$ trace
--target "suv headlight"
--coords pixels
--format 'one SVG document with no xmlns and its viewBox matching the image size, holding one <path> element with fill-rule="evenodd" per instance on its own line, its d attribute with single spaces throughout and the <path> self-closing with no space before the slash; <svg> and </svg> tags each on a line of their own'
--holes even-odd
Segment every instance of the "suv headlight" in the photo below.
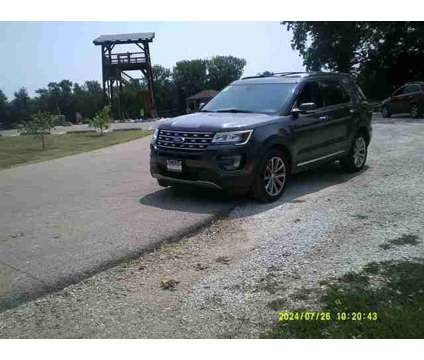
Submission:
<svg viewBox="0 0 424 360">
<path fill-rule="evenodd" d="M 159 133 L 159 129 L 157 128 L 156 128 L 153 133 L 151 140 L 151 144 L 155 144 Z"/>
<path fill-rule="evenodd" d="M 216 133 L 212 140 L 212 143 L 217 144 L 226 144 L 243 145 L 247 143 L 250 139 L 253 132 L 253 130 L 244 130 L 242 131 L 226 132 L 222 132 Z"/>
</svg>

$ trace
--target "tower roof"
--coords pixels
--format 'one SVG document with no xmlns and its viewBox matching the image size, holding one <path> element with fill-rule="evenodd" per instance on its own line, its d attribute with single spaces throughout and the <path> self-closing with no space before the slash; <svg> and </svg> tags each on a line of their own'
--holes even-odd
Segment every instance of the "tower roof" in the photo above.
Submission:
<svg viewBox="0 0 424 360">
<path fill-rule="evenodd" d="M 151 32 L 147 32 L 145 33 L 139 33 L 121 34 L 117 34 L 101 35 L 92 41 L 96 45 L 111 44 L 113 43 L 120 44 L 128 44 L 146 41 L 150 42 L 154 39 L 155 33 Z"/>
</svg>

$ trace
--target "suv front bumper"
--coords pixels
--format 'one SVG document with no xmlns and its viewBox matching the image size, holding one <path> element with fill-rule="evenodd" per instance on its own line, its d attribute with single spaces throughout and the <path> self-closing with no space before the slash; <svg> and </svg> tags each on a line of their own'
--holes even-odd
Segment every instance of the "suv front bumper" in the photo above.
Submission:
<svg viewBox="0 0 424 360">
<path fill-rule="evenodd" d="M 246 146 L 209 146 L 208 149 L 189 151 L 158 148 L 151 144 L 150 169 L 151 175 L 155 178 L 171 183 L 178 184 L 187 184 L 210 188 L 221 189 L 232 191 L 246 191 L 251 187 L 254 177 L 254 172 L 256 164 L 256 160 L 250 147 Z M 234 170 L 227 170 L 223 169 L 222 158 L 234 157 L 241 156 L 240 166 Z M 167 170 L 167 159 L 182 160 L 182 172 L 173 172 Z"/>
</svg>

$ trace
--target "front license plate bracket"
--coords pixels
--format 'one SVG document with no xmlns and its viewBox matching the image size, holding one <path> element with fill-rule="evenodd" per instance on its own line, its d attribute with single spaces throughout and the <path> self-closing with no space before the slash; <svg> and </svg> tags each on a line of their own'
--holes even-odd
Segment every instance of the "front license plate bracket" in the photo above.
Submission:
<svg viewBox="0 0 424 360">
<path fill-rule="evenodd" d="M 166 162 L 167 170 L 173 172 L 177 172 L 181 173 L 182 171 L 182 160 L 180 160 L 168 159 Z"/>
</svg>

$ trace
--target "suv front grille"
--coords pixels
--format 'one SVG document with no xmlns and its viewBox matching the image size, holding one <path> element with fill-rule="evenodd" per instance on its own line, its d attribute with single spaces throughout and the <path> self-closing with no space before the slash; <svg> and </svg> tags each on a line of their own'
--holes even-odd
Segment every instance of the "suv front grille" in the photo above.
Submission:
<svg viewBox="0 0 424 360">
<path fill-rule="evenodd" d="M 163 148 L 177 149 L 192 150 L 205 150 L 212 141 L 214 134 L 213 132 L 199 132 L 183 131 L 179 131 L 160 129 L 156 143 L 158 147 Z"/>
</svg>

